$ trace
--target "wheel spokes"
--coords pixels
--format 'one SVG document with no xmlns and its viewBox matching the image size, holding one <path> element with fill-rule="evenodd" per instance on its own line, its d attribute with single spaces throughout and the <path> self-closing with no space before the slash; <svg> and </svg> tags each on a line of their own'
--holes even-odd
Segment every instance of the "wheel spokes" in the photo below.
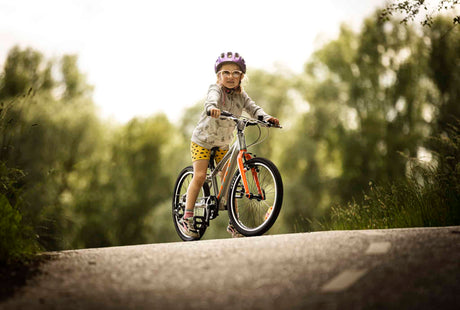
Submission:
<svg viewBox="0 0 460 310">
<path fill-rule="evenodd" d="M 263 166 L 256 166 L 255 169 L 257 173 L 253 175 L 251 169 L 246 173 L 250 194 L 252 194 L 250 198 L 247 197 L 242 183 L 240 178 L 240 180 L 237 187 L 234 201 L 236 213 L 236 217 L 239 223 L 247 229 L 256 229 L 262 225 L 270 218 L 272 208 L 275 202 L 276 194 L 276 184 L 272 175 L 268 169 Z"/>
</svg>

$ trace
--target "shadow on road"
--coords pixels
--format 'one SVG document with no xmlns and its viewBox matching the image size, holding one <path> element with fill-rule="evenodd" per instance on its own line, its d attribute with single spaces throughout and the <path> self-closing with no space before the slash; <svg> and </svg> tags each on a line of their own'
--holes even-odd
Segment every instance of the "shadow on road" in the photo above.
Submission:
<svg viewBox="0 0 460 310">
<path fill-rule="evenodd" d="M 19 261 L 4 265 L 0 265 L 0 302 L 4 301 L 11 297 L 30 280 L 40 274 L 40 266 L 47 261 L 48 261 L 52 258 L 44 255 L 41 255 L 25 261 Z"/>
</svg>

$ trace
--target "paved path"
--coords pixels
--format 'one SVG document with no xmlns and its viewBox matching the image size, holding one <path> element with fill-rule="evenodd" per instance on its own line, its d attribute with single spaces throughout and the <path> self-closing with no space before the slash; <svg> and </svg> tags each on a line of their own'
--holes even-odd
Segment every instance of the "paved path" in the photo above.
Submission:
<svg viewBox="0 0 460 310">
<path fill-rule="evenodd" d="M 225 309 L 460 309 L 460 227 L 323 232 L 266 236 L 252 238 L 213 240 L 184 243 L 185 242 L 68 251 L 53 253 L 54 259 L 42 266 L 40 275 L 30 280 L 26 286 L 12 298 L 0 304 L 1 309 Z"/>
</svg>

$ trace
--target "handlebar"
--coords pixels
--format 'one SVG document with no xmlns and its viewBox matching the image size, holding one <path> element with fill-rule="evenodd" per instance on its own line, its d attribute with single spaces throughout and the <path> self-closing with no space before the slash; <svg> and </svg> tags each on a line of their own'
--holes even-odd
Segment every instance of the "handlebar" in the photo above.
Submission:
<svg viewBox="0 0 460 310">
<path fill-rule="evenodd" d="M 252 126 L 260 124 L 265 126 L 268 127 L 282 128 L 282 126 L 277 125 L 268 121 L 263 121 L 263 116 L 259 115 L 258 120 L 252 119 L 246 119 L 246 126 Z M 231 119 L 235 121 L 239 121 L 241 117 L 238 117 L 227 111 L 221 110 L 220 118 L 227 118 Z M 210 116 L 210 110 L 205 113 L 209 116 Z"/>
</svg>

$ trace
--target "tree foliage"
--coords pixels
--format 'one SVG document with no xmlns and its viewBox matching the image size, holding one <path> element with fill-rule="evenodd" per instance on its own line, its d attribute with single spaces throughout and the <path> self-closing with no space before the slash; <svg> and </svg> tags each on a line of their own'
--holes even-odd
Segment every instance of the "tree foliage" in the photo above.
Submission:
<svg viewBox="0 0 460 310">
<path fill-rule="evenodd" d="M 22 50 L 15 46 L 6 60 L 1 80 L 2 92 L 2 105 L 9 108 L 2 109 L 2 145 L 0 160 L 6 165 L 24 173 L 17 186 L 22 204 L 20 211 L 25 222 L 33 228 L 42 246 L 50 250 L 81 247 L 94 247 L 149 242 L 151 235 L 151 224 L 145 220 L 158 204 L 169 198 L 169 186 L 173 169 L 178 170 L 176 164 L 168 165 L 169 159 L 177 158 L 179 163 L 185 163 L 174 149 L 179 146 L 168 141 L 180 142 L 180 137 L 165 116 L 159 115 L 144 119 L 134 119 L 126 125 L 118 126 L 103 122 L 98 118 L 92 99 L 92 86 L 87 84 L 85 76 L 78 69 L 78 58 L 74 55 L 65 55 L 58 61 L 49 61 L 43 71 L 44 58 L 40 53 L 29 48 Z M 3 179 L 7 179 L 8 173 L 2 173 Z"/>
<path fill-rule="evenodd" d="M 361 32 L 355 33 L 343 26 L 338 39 L 331 41 L 315 52 L 305 67 L 305 73 L 298 88 L 310 106 L 310 111 L 304 115 L 293 135 L 294 139 L 287 147 L 288 158 L 284 161 L 283 170 L 294 176 L 289 185 L 287 198 L 291 207 L 288 215 L 293 223 L 299 217 L 314 219 L 328 211 L 332 204 L 344 204 L 360 197 L 370 181 L 377 180 L 384 183 L 405 179 L 407 166 L 405 156 L 417 157 L 428 136 L 437 130 L 441 130 L 459 116 L 458 105 L 449 99 L 457 97 L 456 69 L 443 64 L 457 64 L 459 53 L 455 54 L 458 31 L 452 31 L 447 38 L 440 35 L 447 25 L 444 19 L 435 20 L 432 28 L 420 33 L 412 27 L 393 22 L 378 23 L 374 17 L 365 21 Z M 314 221 L 303 221 L 305 229 L 313 229 Z M 445 71 L 441 74 L 440 65 Z M 438 49 L 438 45 L 447 47 Z M 299 205 L 298 201 L 306 202 Z"/>
</svg>

